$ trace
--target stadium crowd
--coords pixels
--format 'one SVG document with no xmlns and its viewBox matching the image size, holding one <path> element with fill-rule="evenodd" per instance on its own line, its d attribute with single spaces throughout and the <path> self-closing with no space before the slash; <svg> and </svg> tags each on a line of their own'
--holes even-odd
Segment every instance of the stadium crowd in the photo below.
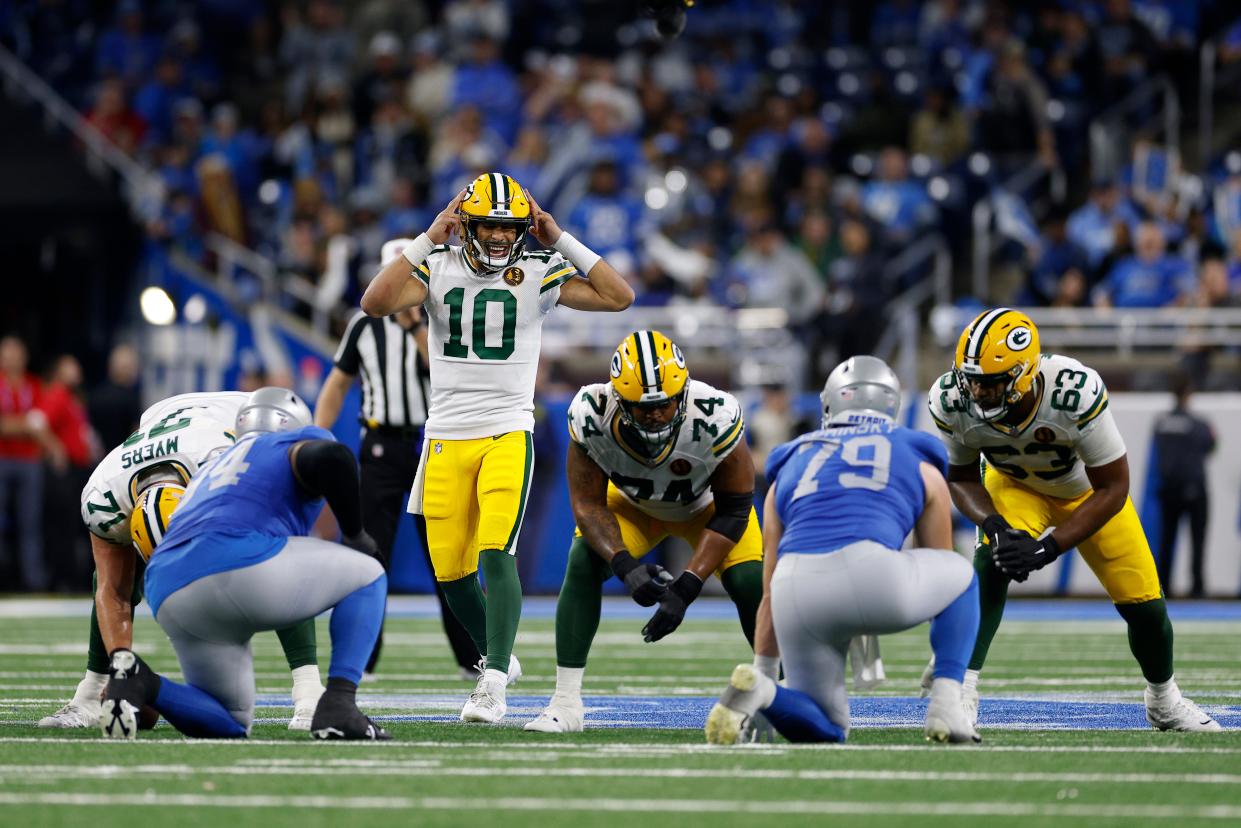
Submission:
<svg viewBox="0 0 1241 828">
<path fill-rule="evenodd" d="M 1064 171 L 1073 186 L 1040 223 L 1019 203 L 1014 233 L 1026 282 L 1014 300 L 1029 304 L 1147 306 L 1181 303 L 1232 305 L 1241 293 L 1241 156 L 1218 161 L 1191 195 L 1174 153 L 1140 141 L 1126 170 L 1091 171 L 1086 150 L 1090 120 L 1146 78 L 1165 73 L 1186 99 L 1195 82 L 1197 46 L 1222 29 L 1221 61 L 1241 59 L 1241 22 L 1228 28 L 1226 4 L 1147 0 L 1040 4 L 889 0 L 871 6 L 725 0 L 695 6 L 688 30 L 675 42 L 662 42 L 621 3 L 517 0 L 323 0 L 254 4 L 216 0 L 191 5 L 133 0 L 99 6 L 81 0 L 46 0 L 10 6 L 0 18 L 6 41 L 118 145 L 158 172 L 163 191 L 145 207 L 149 241 L 206 259 L 208 232 L 249 246 L 319 286 L 316 302 L 353 304 L 375 269 L 382 240 L 417 233 L 479 171 L 501 168 L 523 183 L 584 242 L 617 263 L 647 306 L 686 301 L 787 308 L 791 324 L 840 356 L 869 350 L 883 326 L 874 324 L 894 296 L 927 273 L 925 263 L 894 269 L 895 256 L 926 236 L 941 233 L 958 253 L 966 249 L 971 204 L 1030 164 Z"/>
</svg>

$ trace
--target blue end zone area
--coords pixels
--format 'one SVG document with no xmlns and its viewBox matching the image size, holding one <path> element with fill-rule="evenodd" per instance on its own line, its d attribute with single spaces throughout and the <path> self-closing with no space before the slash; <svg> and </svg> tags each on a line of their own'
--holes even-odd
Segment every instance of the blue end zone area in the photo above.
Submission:
<svg viewBox="0 0 1241 828">
<path fill-rule="evenodd" d="M 1149 730 L 1143 704 L 1130 702 L 1063 700 L 1044 698 L 985 698 L 981 701 L 979 726 L 984 729 L 1057 730 Z M 701 729 L 715 699 L 708 697 L 663 697 L 589 696 L 585 697 L 587 728 L 640 728 Z M 468 694 L 454 694 L 359 696 L 360 708 L 409 709 L 408 713 L 372 716 L 377 721 L 458 721 L 458 710 Z M 854 728 L 921 728 L 928 700 L 909 697 L 859 697 L 849 699 Z M 548 700 L 543 696 L 509 696 L 507 726 L 519 726 L 536 717 Z M 1225 729 L 1241 728 L 1241 706 L 1203 706 Z M 292 700 L 286 696 L 260 696 L 257 707 L 292 707 Z M 286 723 L 287 712 L 283 718 L 256 718 L 256 723 Z"/>
</svg>

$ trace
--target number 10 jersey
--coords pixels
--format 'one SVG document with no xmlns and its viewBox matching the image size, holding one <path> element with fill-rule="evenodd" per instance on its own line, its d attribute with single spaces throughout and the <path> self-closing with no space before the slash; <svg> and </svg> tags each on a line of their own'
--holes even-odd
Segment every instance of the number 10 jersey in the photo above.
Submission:
<svg viewBox="0 0 1241 828">
<path fill-rule="evenodd" d="M 412 275 L 427 283 L 428 293 L 423 306 L 430 324 L 428 345 L 432 398 L 425 428 L 426 438 L 455 440 L 488 437 L 510 432 L 534 430 L 533 400 L 543 321 L 559 301 L 560 285 L 577 274 L 576 268 L 557 252 L 525 252 L 513 265 L 493 274 L 479 275 L 466 264 L 460 247 L 443 245 L 434 248 L 424 263 L 414 268 Z"/>
<path fill-rule="evenodd" d="M 1085 468 L 1106 465 L 1126 454 L 1123 440 L 1108 409 L 1108 394 L 1097 372 L 1072 358 L 1051 354 L 1042 355 L 1039 374 L 1030 392 L 1038 402 L 1025 422 L 1010 428 L 1002 424 L 983 422 L 970 415 L 952 372 L 944 374 L 928 393 L 929 410 L 953 465 L 970 465 L 983 457 L 989 467 L 1039 494 L 1065 499 L 1077 498 L 1092 489 Z"/>
</svg>

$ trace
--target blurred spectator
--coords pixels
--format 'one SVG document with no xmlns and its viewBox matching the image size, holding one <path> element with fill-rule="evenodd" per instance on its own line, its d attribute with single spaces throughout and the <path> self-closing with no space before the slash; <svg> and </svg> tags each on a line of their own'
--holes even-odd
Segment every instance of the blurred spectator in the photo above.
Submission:
<svg viewBox="0 0 1241 828">
<path fill-rule="evenodd" d="M 769 453 L 777 446 L 790 440 L 795 436 L 791 397 L 786 386 L 779 384 L 762 385 L 762 398 L 758 407 L 746 415 L 746 430 L 751 443 L 751 451 L 756 474 L 762 476 Z"/>
<path fill-rule="evenodd" d="M 568 215 L 565 227 L 589 247 L 605 257 L 622 275 L 631 276 L 636 270 L 636 259 L 641 239 L 645 236 L 643 221 L 644 206 L 640 200 L 621 191 L 617 165 L 613 161 L 604 160 L 596 163 L 591 169 L 587 191 Z"/>
<path fill-rule="evenodd" d="M 96 71 L 102 77 L 118 77 L 130 85 L 145 76 L 155 64 L 160 50 L 160 37 L 146 31 L 140 0 L 122 0 L 116 6 L 115 19 L 116 25 L 103 31 L 100 36 L 96 48 Z"/>
<path fill-rule="evenodd" d="M 1026 284 L 1017 301 L 1020 305 L 1048 305 L 1069 306 L 1084 303 L 1086 282 L 1085 275 L 1088 269 L 1086 258 L 1082 250 L 1068 238 L 1065 214 L 1061 211 L 1054 211 L 1043 224 L 1041 238 L 1041 248 L 1033 252 L 1034 260 L 1029 271 Z M 1067 276 L 1070 284 L 1064 285 Z M 1079 298 L 1075 303 L 1073 297 Z"/>
<path fill-rule="evenodd" d="M 950 166 L 963 157 L 970 148 L 970 126 L 964 115 L 949 96 L 945 87 L 934 86 L 927 90 L 923 106 L 914 116 L 910 129 L 909 146 L 911 153 L 926 155 L 942 167 Z"/>
<path fill-rule="evenodd" d="M 1207 485 L 1206 460 L 1217 445 L 1214 434 L 1208 422 L 1187 410 L 1193 389 L 1188 376 L 1182 373 L 1176 378 L 1174 386 L 1175 404 L 1173 410 L 1160 417 L 1155 423 L 1153 452 L 1156 458 L 1159 480 L 1157 492 L 1160 508 L 1160 539 L 1158 561 L 1159 578 L 1165 596 L 1172 597 L 1171 578 L 1177 536 L 1182 518 L 1188 518 L 1192 548 L 1191 567 L 1192 584 L 1189 597 L 1204 598 L 1204 549 L 1209 510 L 1209 490 Z"/>
<path fill-rule="evenodd" d="M 363 124 L 369 123 L 376 108 L 383 103 L 401 100 L 408 77 L 402 66 L 402 47 L 400 38 L 392 31 L 380 31 L 372 37 L 367 51 L 371 66 L 354 83 L 353 98 L 354 116 L 356 123 Z"/>
<path fill-rule="evenodd" d="M 403 237 L 414 238 L 429 227 L 437 212 L 429 208 L 418 198 L 417 188 L 409 177 L 399 177 L 393 182 L 390 199 L 390 206 L 382 217 L 382 229 L 385 240 Z"/>
<path fill-rule="evenodd" d="M 343 77 L 347 75 L 353 61 L 353 39 L 345 27 L 343 12 L 334 0 L 311 0 L 304 21 L 294 4 L 283 6 L 284 34 L 279 46 L 281 60 L 288 70 L 286 85 L 286 102 L 289 112 L 298 112 L 314 87 L 324 76 Z"/>
<path fill-rule="evenodd" d="M 1056 148 L 1047 115 L 1047 89 L 1026 62 L 1024 46 L 1015 38 L 1006 42 L 985 85 L 985 100 L 982 106 L 978 125 L 981 147 L 1005 159 L 1020 160 L 1036 154 L 1043 165 L 1050 168 L 1057 165 Z"/>
<path fill-rule="evenodd" d="M 1068 239 L 1085 253 L 1089 268 L 1098 268 L 1116 245 L 1118 233 L 1126 233 L 1128 228 L 1137 225 L 1139 218 L 1137 212 L 1123 196 L 1115 182 L 1110 180 L 1100 180 L 1093 184 L 1088 202 L 1070 215 L 1067 226 Z"/>
<path fill-rule="evenodd" d="M 501 0 L 450 0 L 444 11 L 444 19 L 453 43 L 460 43 L 468 40 L 470 36 L 480 34 L 497 43 L 503 42 L 508 38 L 510 23 L 508 6 Z"/>
<path fill-rule="evenodd" d="M 907 156 L 901 148 L 893 146 L 884 148 L 879 157 L 878 166 L 878 177 L 862 186 L 860 197 L 862 209 L 882 229 L 885 243 L 906 244 L 912 240 L 916 232 L 934 220 L 935 208 L 923 184 L 909 178 Z"/>
<path fill-rule="evenodd" d="M 201 33 L 197 25 L 193 20 L 183 19 L 173 26 L 169 33 L 167 51 L 177 59 L 183 68 L 184 79 L 189 93 L 203 101 L 214 101 L 218 99 L 222 78 L 219 67 L 212 55 L 203 50 Z"/>
<path fill-rule="evenodd" d="M 797 238 L 797 245 L 816 269 L 825 283 L 832 264 L 841 253 L 841 245 L 835 234 L 832 219 L 827 213 L 821 210 L 812 210 L 804 214 L 801 221 Z"/>
<path fill-rule="evenodd" d="M 132 154 L 139 148 L 147 129 L 146 122 L 130 108 L 126 99 L 124 84 L 118 79 L 109 79 L 99 83 L 94 106 L 85 119 L 125 153 Z"/>
<path fill-rule="evenodd" d="M 840 361 L 856 354 L 871 353 L 882 332 L 884 319 L 883 308 L 892 294 L 883 271 L 883 261 L 873 248 L 871 232 L 862 221 L 847 218 L 840 226 L 841 255 L 832 261 L 827 273 L 827 291 L 825 309 L 817 319 L 818 335 L 814 352 L 818 357 L 816 383 Z"/>
<path fill-rule="evenodd" d="M 1158 53 L 1158 45 L 1148 28 L 1133 15 L 1129 0 L 1105 0 L 1103 18 L 1095 28 L 1095 35 L 1103 61 L 1103 93 L 1106 100 L 1118 100 L 1149 74 L 1151 57 Z"/>
<path fill-rule="evenodd" d="M 212 112 L 210 129 L 201 144 L 201 153 L 205 156 L 216 154 L 225 162 L 244 201 L 250 199 L 257 190 L 260 158 L 263 150 L 257 135 L 250 129 L 240 129 L 238 109 L 230 103 L 216 104 Z"/>
<path fill-rule="evenodd" d="M 43 591 L 50 581 L 44 554 L 42 514 L 44 478 L 41 457 L 45 452 L 60 465 L 64 463 L 63 449 L 47 429 L 47 419 L 39 407 L 42 402 L 42 388 L 38 379 L 27 371 L 28 354 L 24 342 L 16 336 L 9 335 L 0 339 L 0 521 L 0 562 L 12 569 L 14 563 L 19 563 L 21 586 L 27 591 Z M 17 541 L 17 559 L 13 557 L 7 538 L 11 535 Z"/>
<path fill-rule="evenodd" d="M 90 550 L 80 526 L 74 521 L 65 519 L 80 508 L 80 494 L 100 454 L 98 441 L 88 422 L 86 410 L 80 398 L 82 379 L 81 366 L 73 356 L 63 355 L 55 360 L 39 405 L 47 418 L 48 428 L 64 449 L 63 456 L 55 458 L 45 469 L 44 490 L 44 544 L 52 589 L 65 592 L 80 591 L 88 587 L 93 566 Z"/>
<path fill-rule="evenodd" d="M 1201 260 L 1198 270 L 1199 274 L 1197 289 L 1191 302 L 1194 306 L 1208 308 L 1235 307 L 1241 304 L 1241 285 L 1230 283 L 1228 270 L 1224 260 L 1217 255 L 1211 255 Z"/>
<path fill-rule="evenodd" d="M 473 106 L 483 114 L 486 125 L 503 137 L 506 143 L 515 139 L 520 118 L 521 96 L 513 71 L 500 60 L 500 43 L 480 30 L 469 41 L 468 61 L 459 66 L 455 75 L 451 101 L 453 107 Z"/>
<path fill-rule="evenodd" d="M 140 416 L 143 410 L 139 384 L 140 368 L 138 350 L 132 345 L 123 343 L 113 347 L 109 355 L 106 380 L 90 390 L 87 399 L 89 421 L 98 435 L 104 452 L 109 451 L 130 436 L 138 426 Z"/>
<path fill-rule="evenodd" d="M 419 33 L 412 43 L 412 70 L 406 93 L 408 105 L 424 125 L 433 122 L 447 111 L 452 91 L 455 85 L 455 66 L 443 59 L 442 41 L 432 29 Z"/>
<path fill-rule="evenodd" d="M 745 245 L 734 258 L 729 267 L 730 277 L 727 286 L 726 300 L 734 306 L 754 308 L 784 308 L 788 313 L 790 326 L 796 327 L 808 322 L 821 308 L 824 294 L 822 282 L 811 263 L 802 252 L 788 241 L 775 223 L 768 218 L 759 221 L 751 232 Z"/>
<path fill-rule="evenodd" d="M 168 141 L 173 136 L 173 124 L 177 102 L 188 94 L 184 81 L 181 64 L 173 56 L 164 56 L 159 60 L 153 77 L 139 87 L 134 97 L 134 108 L 151 130 L 151 138 L 160 143 Z"/>
<path fill-rule="evenodd" d="M 1162 232 L 1157 223 L 1147 221 L 1140 224 L 1136 234 L 1135 255 L 1122 260 L 1111 270 L 1096 292 L 1095 305 L 1102 307 L 1161 307 L 1184 302 L 1192 288 L 1192 274 L 1185 260 L 1166 252 L 1166 243 Z"/>
</svg>

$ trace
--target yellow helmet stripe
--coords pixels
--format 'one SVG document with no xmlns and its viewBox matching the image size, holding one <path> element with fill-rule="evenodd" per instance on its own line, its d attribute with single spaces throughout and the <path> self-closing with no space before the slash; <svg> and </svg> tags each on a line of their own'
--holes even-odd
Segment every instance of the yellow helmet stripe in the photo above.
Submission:
<svg viewBox="0 0 1241 828">
<path fill-rule="evenodd" d="M 966 358 L 970 359 L 976 362 L 981 358 L 981 352 L 983 345 L 986 341 L 986 333 L 993 323 L 1004 314 L 1010 312 L 1009 308 L 1000 307 L 992 310 L 977 320 L 968 340 L 965 354 Z"/>
</svg>

